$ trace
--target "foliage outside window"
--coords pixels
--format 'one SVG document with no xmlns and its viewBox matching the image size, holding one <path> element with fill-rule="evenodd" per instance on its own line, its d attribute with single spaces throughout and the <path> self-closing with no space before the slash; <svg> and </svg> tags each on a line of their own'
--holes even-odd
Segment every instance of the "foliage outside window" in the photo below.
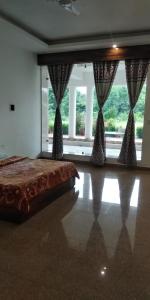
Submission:
<svg viewBox="0 0 150 300">
<path fill-rule="evenodd" d="M 85 134 L 85 119 L 86 103 L 86 97 L 85 93 L 82 93 L 77 87 L 76 94 L 76 135 L 80 136 L 84 136 Z"/>
<path fill-rule="evenodd" d="M 68 118 L 69 120 L 69 92 L 68 88 L 65 92 L 64 96 L 62 100 L 61 107 L 61 112 L 62 122 L 63 134 L 66 135 L 68 134 L 69 123 Z M 49 88 L 48 95 L 48 117 L 49 121 L 48 124 L 48 131 L 49 133 L 53 133 L 54 122 L 56 106 L 56 102 L 55 99 L 54 94 L 51 88 Z"/>
<path fill-rule="evenodd" d="M 84 136 L 85 130 L 85 120 L 86 100 L 86 96 L 77 89 L 76 96 L 76 134 L 79 135 Z M 69 89 L 67 89 L 64 96 L 62 100 L 61 107 L 61 114 L 62 120 L 63 134 L 66 135 L 68 134 L 69 122 Z M 48 131 L 49 133 L 53 133 L 54 121 L 55 116 L 56 104 L 54 94 L 51 88 L 50 88 L 48 92 L 48 116 L 49 120 L 48 125 L 49 126 Z"/>
<path fill-rule="evenodd" d="M 129 109 L 129 103 L 127 87 L 122 85 L 113 85 L 109 97 L 104 106 L 104 113 L 105 131 L 114 132 L 119 132 L 123 133 L 125 130 L 128 117 Z M 142 138 L 143 127 L 144 113 L 145 98 L 146 92 L 146 85 L 144 85 L 142 90 L 138 101 L 134 110 L 135 121 L 136 129 L 136 137 L 138 138 Z M 95 132 L 95 130 L 96 120 L 98 111 L 98 107 L 95 90 L 94 91 L 94 95 L 93 116 L 93 136 Z"/>
<path fill-rule="evenodd" d="M 114 132 L 119 132 L 123 133 L 126 127 L 128 117 L 129 109 L 129 103 L 127 87 L 126 85 L 113 85 L 109 97 L 104 106 L 104 111 L 105 131 Z M 76 91 L 76 135 L 80 136 L 84 136 L 85 132 L 85 122 L 86 100 L 86 95 L 78 89 Z M 142 90 L 138 101 L 134 110 L 135 114 L 136 136 L 138 138 L 142 138 L 143 132 L 144 108 L 145 103 L 146 87 L 146 83 Z M 68 134 L 69 122 L 69 89 L 67 89 L 61 104 L 61 111 L 63 132 L 64 136 Z M 54 96 L 52 89 L 49 89 L 48 96 L 48 101 L 49 133 L 53 132 L 55 114 L 56 104 Z M 98 107 L 95 90 L 94 90 L 93 113 L 93 134 L 94 136 L 98 111 Z"/>
</svg>

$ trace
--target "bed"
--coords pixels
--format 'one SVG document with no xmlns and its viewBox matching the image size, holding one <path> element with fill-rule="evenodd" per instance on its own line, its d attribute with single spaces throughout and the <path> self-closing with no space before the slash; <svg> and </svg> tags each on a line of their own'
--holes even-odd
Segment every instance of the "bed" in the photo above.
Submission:
<svg viewBox="0 0 150 300">
<path fill-rule="evenodd" d="M 61 195 L 69 189 L 73 188 L 75 181 L 75 177 L 79 177 L 76 169 L 74 164 L 70 162 L 56 161 L 49 160 L 45 159 L 30 159 L 25 157 L 14 156 L 6 159 L 0 160 L 0 219 L 5 219 L 13 221 L 20 222 L 25 220 L 32 215 L 38 210 L 48 204 L 54 199 Z"/>
</svg>

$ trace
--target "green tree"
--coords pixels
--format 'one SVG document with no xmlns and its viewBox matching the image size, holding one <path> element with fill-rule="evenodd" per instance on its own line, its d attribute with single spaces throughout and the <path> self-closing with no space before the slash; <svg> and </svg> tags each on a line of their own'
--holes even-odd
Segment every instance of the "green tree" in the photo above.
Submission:
<svg viewBox="0 0 150 300">
<path fill-rule="evenodd" d="M 120 130 L 121 128 L 125 128 L 128 116 L 129 110 L 129 100 L 127 86 L 123 85 L 113 85 L 110 94 L 103 108 L 104 112 L 104 116 L 105 124 L 108 130 Z M 86 105 L 86 95 L 77 90 L 76 95 L 76 116 L 77 114 L 76 130 L 78 134 L 84 134 L 85 119 Z M 144 110 L 146 89 L 146 85 L 144 85 L 142 90 L 138 101 L 134 110 L 135 112 L 135 118 L 137 126 L 142 126 L 144 114 Z M 66 135 L 68 133 L 69 111 L 69 90 L 67 89 L 64 95 L 61 105 L 61 111 L 63 127 L 63 131 Z M 49 123 L 50 131 L 54 130 L 53 129 L 54 120 L 56 107 L 56 103 L 54 95 L 52 89 L 49 89 L 48 94 L 48 109 Z M 94 89 L 93 113 L 93 131 L 95 131 L 95 127 L 99 108 L 96 95 L 96 91 Z"/>
</svg>

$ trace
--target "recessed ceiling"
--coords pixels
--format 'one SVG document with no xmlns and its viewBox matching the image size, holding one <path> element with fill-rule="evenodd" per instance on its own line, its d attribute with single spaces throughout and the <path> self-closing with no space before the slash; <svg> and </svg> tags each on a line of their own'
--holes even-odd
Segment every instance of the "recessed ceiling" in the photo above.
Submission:
<svg viewBox="0 0 150 300">
<path fill-rule="evenodd" d="M 0 0 L 0 15 L 44 41 L 50 44 L 63 43 L 69 41 L 85 40 L 87 39 L 105 35 L 113 39 L 114 36 L 121 34 L 146 34 L 150 33 L 150 19 L 149 15 L 150 9 L 150 0 L 128 0 L 124 1 L 116 0 L 77 0 L 76 5 L 80 12 L 80 16 L 75 16 L 66 11 L 54 2 L 43 0 Z"/>
</svg>

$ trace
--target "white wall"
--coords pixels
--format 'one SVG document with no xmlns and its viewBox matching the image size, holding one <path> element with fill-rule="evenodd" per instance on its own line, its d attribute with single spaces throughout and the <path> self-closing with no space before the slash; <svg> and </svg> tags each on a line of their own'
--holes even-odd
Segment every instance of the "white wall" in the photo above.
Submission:
<svg viewBox="0 0 150 300">
<path fill-rule="evenodd" d="M 4 152 L 10 155 L 27 155 L 34 158 L 40 151 L 40 138 L 41 127 L 40 104 L 40 69 L 37 65 L 36 59 L 36 55 L 18 48 L 12 47 L 6 44 L 1 44 L 0 49 L 0 152 Z M 9 106 L 11 104 L 15 104 L 15 111 L 10 111 Z"/>
</svg>

